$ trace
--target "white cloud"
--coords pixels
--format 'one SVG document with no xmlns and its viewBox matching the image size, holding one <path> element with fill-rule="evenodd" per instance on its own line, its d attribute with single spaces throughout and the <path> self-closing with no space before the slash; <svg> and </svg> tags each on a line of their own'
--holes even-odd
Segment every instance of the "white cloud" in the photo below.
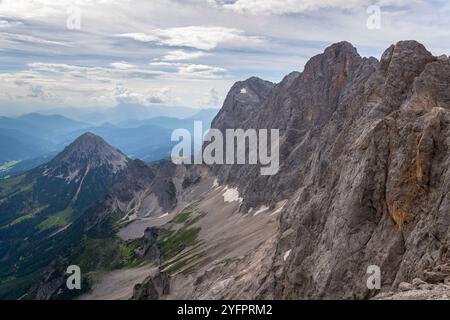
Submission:
<svg viewBox="0 0 450 320">
<path fill-rule="evenodd" d="M 141 104 L 145 103 L 145 98 L 142 94 L 135 92 L 131 91 L 130 89 L 126 88 L 121 84 L 117 84 L 115 88 L 114 95 L 114 97 L 118 104 Z"/>
<path fill-rule="evenodd" d="M 111 63 L 111 68 L 85 66 L 81 66 L 59 63 L 48 63 L 36 62 L 34 63 L 29 63 L 28 65 L 32 71 L 37 72 L 53 73 L 62 75 L 69 77 L 83 78 L 101 81 L 109 81 L 113 78 L 117 79 L 126 78 L 147 79 L 154 78 L 163 74 L 164 72 L 156 70 L 143 69 L 124 62 Z"/>
<path fill-rule="evenodd" d="M 356 0 L 266 0 L 262 1 L 254 0 L 237 0 L 233 2 L 220 0 L 208 0 L 207 2 L 217 7 L 226 9 L 241 13 L 248 13 L 253 15 L 264 14 L 276 14 L 299 13 L 325 8 L 333 7 L 338 8 L 351 8 L 358 4 L 366 1 Z"/>
<path fill-rule="evenodd" d="M 183 65 L 179 67 L 179 73 L 183 75 L 204 76 L 208 77 L 209 76 L 213 76 L 217 74 L 225 73 L 226 71 L 225 69 L 218 67 L 214 67 L 206 65 L 196 64 L 186 64 L 188 65 Z"/>
<path fill-rule="evenodd" d="M 184 77 L 193 78 L 221 78 L 226 76 L 227 70 L 223 68 L 208 65 L 200 64 L 193 64 L 174 62 L 151 62 L 150 65 L 151 66 L 162 68 L 164 72 L 171 74 L 177 74 Z"/>
<path fill-rule="evenodd" d="M 127 70 L 135 68 L 135 66 L 124 61 L 119 61 L 121 62 L 115 62 L 110 64 L 110 66 L 116 69 L 125 70 Z"/>
<path fill-rule="evenodd" d="M 4 19 L 0 19 L 0 28 L 9 28 L 18 26 L 23 25 L 23 23 L 19 21 L 12 21 Z"/>
<path fill-rule="evenodd" d="M 169 51 L 162 59 L 162 60 L 169 61 L 176 61 L 191 60 L 200 58 L 206 56 L 211 55 L 207 53 L 200 51 L 195 51 L 191 52 L 180 50 L 176 50 L 174 51 Z"/>
<path fill-rule="evenodd" d="M 52 0 L 2 0 L 0 3 L 0 15 L 3 16 L 14 17 L 27 19 L 38 18 L 42 18 L 63 15 L 67 14 L 67 8 L 71 6 L 90 7 L 97 5 L 106 5 L 104 4 L 115 2 L 115 0 L 60 0 L 56 1 Z"/>
<path fill-rule="evenodd" d="M 160 104 L 164 103 L 164 100 L 159 97 L 155 96 L 150 96 L 147 101 L 151 104 Z"/>
<path fill-rule="evenodd" d="M 142 33 L 132 33 L 120 34 L 116 36 L 130 38 L 142 42 L 152 42 L 161 45 L 184 47 L 190 47 L 202 50 L 210 50 L 224 44 L 235 45 L 248 45 L 252 43 L 260 43 L 263 39 L 260 37 L 246 35 L 244 31 L 234 28 L 198 26 L 188 26 L 186 27 L 182 27 L 162 29 L 155 29 L 146 34 Z"/>
<path fill-rule="evenodd" d="M 53 41 L 33 36 L 29 35 L 18 34 L 14 33 L 0 32 L 0 39 L 3 40 L 17 42 L 25 42 L 34 44 L 45 45 L 46 45 L 68 46 L 65 43 L 57 41 Z"/>
<path fill-rule="evenodd" d="M 254 15 L 265 14 L 279 14 L 277 15 L 296 13 L 303 13 L 315 11 L 322 9 L 356 9 L 373 4 L 382 6 L 385 5 L 403 5 L 412 1 L 404 0 L 380 0 L 376 1 L 372 0 L 266 0 L 262 1 L 258 0 L 237 0 L 233 1 L 215 0 L 206 0 L 206 2 L 214 7 L 221 8 L 244 14 L 246 13 Z"/>
<path fill-rule="evenodd" d="M 58 97 L 54 95 L 51 91 L 52 90 L 48 90 L 41 85 L 30 85 L 29 88 L 29 92 L 30 92 L 27 97 L 30 98 L 37 98 L 43 100 L 43 101 L 51 99 L 57 99 Z"/>
<path fill-rule="evenodd" d="M 379 57 L 382 51 L 391 44 L 403 39 L 416 39 L 436 55 L 448 54 L 450 38 L 449 4 L 444 0 L 429 1 L 415 0 L 348 0 L 260 0 L 61 0 L 2 0 L 0 6 L 0 51 L 2 55 L 0 77 L 0 100 L 4 101 L 0 107 L 0 113 L 15 102 L 32 106 L 50 104 L 58 99 L 73 106 L 110 106 L 116 103 L 115 94 L 121 99 L 134 99 L 190 106 L 213 103 L 215 99 L 209 88 L 213 88 L 224 98 L 233 83 L 253 75 L 276 82 L 291 71 L 302 69 L 305 62 L 334 42 L 345 40 L 352 42 L 362 55 Z M 382 29 L 375 31 L 366 29 L 367 9 L 368 4 L 379 4 L 382 10 Z M 67 8 L 72 5 L 81 7 L 82 30 L 70 30 L 66 28 Z M 162 88 L 172 88 L 169 97 L 162 93 Z M 125 91 L 116 90 L 116 83 L 122 83 Z M 64 106 L 64 103 L 53 103 L 54 107 Z"/>
<path fill-rule="evenodd" d="M 150 95 L 151 96 L 147 98 L 147 101 L 152 104 L 159 104 L 166 103 L 171 101 L 171 93 L 172 93 L 170 88 L 164 87 L 166 88 L 162 88 L 155 93 Z"/>
<path fill-rule="evenodd" d="M 211 88 L 205 95 L 204 99 L 202 102 L 203 105 L 209 107 L 215 107 L 219 106 L 220 102 L 219 94 L 215 88 Z"/>
</svg>

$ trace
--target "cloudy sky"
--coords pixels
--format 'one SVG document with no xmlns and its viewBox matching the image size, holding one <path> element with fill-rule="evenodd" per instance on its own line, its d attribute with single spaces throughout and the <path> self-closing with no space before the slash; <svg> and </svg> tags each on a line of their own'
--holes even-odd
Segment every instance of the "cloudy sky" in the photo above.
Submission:
<svg viewBox="0 0 450 320">
<path fill-rule="evenodd" d="M 384 49 L 399 40 L 412 39 L 420 41 L 435 55 L 450 54 L 450 2 L 446 0 L 423 1 L 419 0 L 150 0 L 0 0 L 0 114 L 68 107 L 111 107 L 120 103 L 139 103 L 145 105 L 187 106 L 199 108 L 220 106 L 233 82 L 255 76 L 277 82 L 286 74 L 294 70 L 301 71 L 306 61 L 332 43 L 344 40 L 352 42 L 361 55 L 379 57 Z"/>
</svg>

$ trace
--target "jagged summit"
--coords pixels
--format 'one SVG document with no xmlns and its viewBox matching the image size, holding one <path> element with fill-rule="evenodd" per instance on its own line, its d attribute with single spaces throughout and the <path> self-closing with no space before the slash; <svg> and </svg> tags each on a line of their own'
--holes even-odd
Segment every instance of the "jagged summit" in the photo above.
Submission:
<svg viewBox="0 0 450 320">
<path fill-rule="evenodd" d="M 331 45 L 325 49 L 324 54 L 327 54 L 332 53 L 336 56 L 347 53 L 358 54 L 356 49 L 350 42 L 344 41 L 340 41 L 342 42 L 338 42 Z"/>
<path fill-rule="evenodd" d="M 412 40 L 406 41 L 400 41 L 392 45 L 384 51 L 380 60 L 382 70 L 387 71 L 389 65 L 393 62 L 409 63 L 413 63 L 421 66 L 424 62 L 427 63 L 435 59 L 432 55 L 423 45 L 416 41 Z"/>
<path fill-rule="evenodd" d="M 269 81 L 254 76 L 242 81 L 236 82 L 231 89 L 229 93 L 231 95 L 241 95 L 242 98 L 246 94 L 254 94 L 259 96 L 262 92 L 266 93 L 270 91 L 275 85 L 275 84 Z"/>
<path fill-rule="evenodd" d="M 267 98 L 271 91 L 275 87 L 274 83 L 255 77 L 248 78 L 249 79 L 235 83 L 228 94 L 221 109 L 214 119 L 212 123 L 220 123 L 222 128 L 234 128 L 236 124 L 242 125 L 246 118 L 251 114 L 255 114 L 259 112 L 258 109 L 261 109 L 263 101 Z"/>
<path fill-rule="evenodd" d="M 431 56 L 431 53 L 426 49 L 424 45 L 419 42 L 415 40 L 401 40 L 396 43 L 391 45 L 388 49 L 387 48 L 380 59 L 383 60 L 390 56 L 394 50 L 398 54 L 410 54 L 412 60 L 420 56 Z M 351 54 L 352 55 L 359 56 L 359 54 L 356 47 L 348 41 L 343 41 L 334 43 L 327 47 L 322 54 L 317 55 L 322 57 L 322 55 L 330 57 L 331 56 L 337 57 L 341 55 Z"/>
<path fill-rule="evenodd" d="M 417 52 L 423 52 L 421 53 L 431 54 L 426 48 L 424 45 L 419 42 L 415 40 L 401 40 L 396 43 L 391 45 L 386 51 L 389 51 L 392 47 L 399 51 Z"/>
</svg>

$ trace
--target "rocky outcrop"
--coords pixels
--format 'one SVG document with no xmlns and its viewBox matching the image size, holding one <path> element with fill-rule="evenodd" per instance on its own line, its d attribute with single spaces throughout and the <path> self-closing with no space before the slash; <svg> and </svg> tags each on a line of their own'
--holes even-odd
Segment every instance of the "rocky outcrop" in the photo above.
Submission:
<svg viewBox="0 0 450 320">
<path fill-rule="evenodd" d="M 155 273 L 151 275 L 141 284 L 137 284 L 134 289 L 133 293 L 132 300 L 158 300 L 163 296 L 168 294 L 170 289 L 170 284 L 168 274 L 163 272 L 155 271 Z"/>
<path fill-rule="evenodd" d="M 144 244 L 142 250 L 139 254 L 141 255 L 139 256 L 145 257 L 148 261 L 157 262 L 160 260 L 161 253 L 159 247 L 157 246 L 158 234 L 159 233 L 157 228 L 147 228 L 145 231 L 143 239 L 144 239 Z"/>
<path fill-rule="evenodd" d="M 38 300 L 46 300 L 55 299 L 58 294 L 58 291 L 65 285 L 67 277 L 64 270 L 61 270 L 61 268 L 58 264 L 59 261 L 55 260 L 46 270 L 43 277 L 38 286 L 36 286 L 34 297 Z M 23 297 L 27 298 L 28 294 Z"/>
<path fill-rule="evenodd" d="M 425 271 L 422 278 L 414 278 L 411 283 L 405 282 L 401 282 L 398 286 L 398 291 L 391 291 L 382 293 L 374 297 L 375 300 L 446 300 L 450 299 L 450 265 L 441 265 L 443 266 L 438 266 L 429 271 Z"/>
</svg>

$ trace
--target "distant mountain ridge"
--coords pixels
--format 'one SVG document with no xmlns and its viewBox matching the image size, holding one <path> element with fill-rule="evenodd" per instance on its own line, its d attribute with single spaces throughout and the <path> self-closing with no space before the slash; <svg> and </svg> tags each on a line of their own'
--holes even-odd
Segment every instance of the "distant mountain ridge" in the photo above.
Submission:
<svg viewBox="0 0 450 320">
<path fill-rule="evenodd" d="M 88 128 L 89 124 L 80 122 L 58 115 L 53 115 L 45 116 L 37 113 L 33 113 L 14 118 L 0 117 L 0 136 L 2 137 L 0 144 L 0 164 L 7 161 L 18 160 L 18 161 L 29 160 L 39 157 L 48 155 L 57 149 L 58 136 L 66 134 L 72 131 L 84 128 Z"/>
<path fill-rule="evenodd" d="M 46 161 L 85 132 L 90 131 L 102 137 L 112 144 L 118 147 L 130 157 L 141 159 L 148 162 L 158 160 L 168 156 L 173 144 L 170 140 L 171 131 L 177 128 L 185 128 L 193 132 L 193 124 L 195 120 L 202 121 L 204 129 L 207 130 L 217 110 L 212 109 L 189 111 L 189 114 L 193 113 L 192 117 L 183 119 L 170 117 L 162 117 L 144 118 L 140 120 L 144 115 L 149 116 L 148 112 L 136 118 L 131 113 L 116 124 L 108 123 L 104 117 L 101 125 L 95 125 L 70 119 L 60 115 L 44 115 L 36 113 L 29 114 L 14 118 L 0 117 L 0 177 L 16 174 L 32 168 Z M 88 121 L 94 120 L 88 117 Z"/>
<path fill-rule="evenodd" d="M 45 140 L 30 134 L 25 133 L 21 131 L 14 129 L 6 129 L 0 128 L 0 164 L 10 161 L 26 159 L 30 159 L 38 157 L 47 153 L 47 144 Z"/>
<path fill-rule="evenodd" d="M 137 127 L 145 125 L 154 125 L 162 127 L 168 129 L 172 130 L 180 128 L 192 129 L 193 123 L 195 121 L 199 121 L 203 122 L 203 127 L 209 128 L 213 118 L 214 118 L 219 111 L 218 109 L 204 109 L 186 118 L 180 118 L 164 116 L 149 118 L 151 119 L 139 120 L 128 120 L 122 121 L 116 124 L 117 126 L 122 127 Z"/>
<path fill-rule="evenodd" d="M 219 109 L 206 108 L 204 109 L 184 107 L 157 105 L 146 106 L 138 103 L 121 103 L 116 106 L 108 108 L 97 108 L 93 107 L 85 108 L 63 108 L 48 110 L 43 110 L 39 112 L 44 115 L 51 114 L 60 114 L 66 117 L 74 119 L 83 122 L 88 122 L 95 125 L 100 125 L 106 122 L 117 124 L 117 123 L 129 120 L 143 120 L 158 117 L 166 117 L 182 119 L 185 118 L 190 118 L 199 112 L 199 110 L 214 110 L 218 111 Z"/>
</svg>

